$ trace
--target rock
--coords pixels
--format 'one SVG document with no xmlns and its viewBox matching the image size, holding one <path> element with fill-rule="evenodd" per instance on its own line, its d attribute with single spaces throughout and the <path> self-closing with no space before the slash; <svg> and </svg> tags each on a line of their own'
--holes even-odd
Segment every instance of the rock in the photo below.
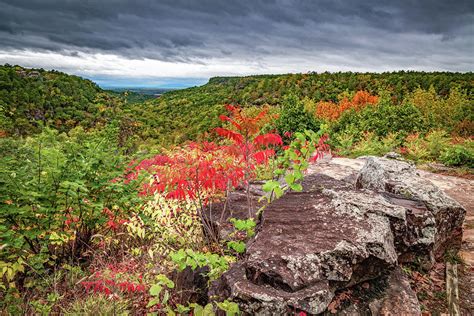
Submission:
<svg viewBox="0 0 474 316">
<path fill-rule="evenodd" d="M 385 153 L 384 157 L 390 159 L 404 160 L 403 159 L 403 157 L 398 153 L 394 152 L 390 152 L 386 154 Z"/>
<path fill-rule="evenodd" d="M 399 314 L 405 314 L 405 307 L 415 312 L 416 301 L 402 275 L 396 272 L 400 261 L 410 262 L 421 257 L 429 264 L 433 261 L 435 252 L 453 243 L 448 234 L 454 233 L 454 238 L 464 215 L 462 207 L 438 190 L 430 183 L 417 178 L 415 167 L 406 162 L 382 158 L 366 157 L 364 166 L 359 174 L 349 167 L 335 168 L 333 173 L 321 172 L 310 174 L 303 180 L 303 192 L 290 192 L 272 203 L 265 209 L 255 237 L 248 243 L 246 257 L 234 266 L 212 285 L 210 295 L 238 302 L 242 311 L 252 315 L 279 315 L 301 311 L 311 314 L 324 313 L 336 294 L 343 290 L 390 275 L 385 298 L 372 304 L 372 309 L 376 308 L 381 311 L 394 312 L 397 295 L 406 299 L 410 306 L 402 306 Z M 448 215 L 448 209 L 455 213 Z"/>
<path fill-rule="evenodd" d="M 434 243 L 432 254 L 437 258 L 441 258 L 447 249 L 460 248 L 462 237 L 462 225 L 465 215 L 465 210 L 461 205 L 438 188 L 429 181 L 421 177 L 412 163 L 405 162 L 383 158 L 373 157 L 368 157 L 364 166 L 360 172 L 356 181 L 357 188 L 362 188 L 371 189 L 380 192 L 387 192 L 406 197 L 406 198 L 420 201 L 424 203 L 429 212 L 418 212 L 411 215 L 414 231 L 422 231 L 420 244 Z"/>
<path fill-rule="evenodd" d="M 384 296 L 380 299 L 375 300 L 368 305 L 373 316 L 374 315 L 388 316 L 395 315 L 421 315 L 421 311 L 417 297 L 415 292 L 411 289 L 408 277 L 402 272 L 400 268 L 396 268 L 390 275 L 388 279 L 388 286 L 384 293 Z"/>
</svg>

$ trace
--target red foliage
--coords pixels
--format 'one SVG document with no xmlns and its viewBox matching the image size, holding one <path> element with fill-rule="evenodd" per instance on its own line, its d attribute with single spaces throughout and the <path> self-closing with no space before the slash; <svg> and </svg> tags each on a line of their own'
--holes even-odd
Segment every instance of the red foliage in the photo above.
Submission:
<svg viewBox="0 0 474 316">
<path fill-rule="evenodd" d="M 82 281 L 81 284 L 83 286 L 87 293 L 102 293 L 108 295 L 115 293 L 119 293 L 131 295 L 138 293 L 145 293 L 147 287 L 143 282 L 143 278 L 141 274 L 137 277 L 135 276 L 140 267 L 134 260 L 112 264 L 108 264 L 105 269 L 93 272 L 89 279 L 91 281 Z"/>
<path fill-rule="evenodd" d="M 108 295 L 115 293 L 121 293 L 127 295 L 133 295 L 138 293 L 142 295 L 147 292 L 147 286 L 143 281 L 143 277 L 140 272 L 142 268 L 139 263 L 133 260 L 126 261 L 117 263 L 109 264 L 102 266 L 97 270 L 91 266 L 91 275 L 87 281 L 82 281 L 81 284 L 87 293 L 100 293 Z"/>
<path fill-rule="evenodd" d="M 265 121 L 266 109 L 252 117 L 244 115 L 240 109 L 231 105 L 227 105 L 230 116 L 221 115 L 220 119 L 231 124 L 234 129 L 222 128 L 216 128 L 215 133 L 231 141 L 231 145 L 218 145 L 212 142 L 194 143 L 175 148 L 166 155 L 160 155 L 142 161 L 134 167 L 130 166 L 127 172 L 127 179 L 131 180 L 136 178 L 140 170 L 145 170 L 153 175 L 153 182 L 144 185 L 141 194 L 166 193 L 168 198 L 177 199 L 211 197 L 226 191 L 229 187 L 236 187 L 241 182 L 250 180 L 256 165 L 266 163 L 275 153 L 273 146 L 278 146 L 282 144 L 282 140 L 279 135 L 271 133 L 259 135 L 261 124 Z M 110 228 L 115 229 L 114 225 L 110 223 Z"/>
<path fill-rule="evenodd" d="M 114 292 L 119 292 L 131 294 L 137 293 L 141 293 L 146 292 L 146 287 L 144 284 L 131 282 L 132 281 L 125 281 L 119 282 L 114 279 L 98 279 L 100 280 L 89 281 L 85 281 L 81 282 L 82 286 L 83 286 L 87 293 L 102 293 L 108 295 Z"/>
<path fill-rule="evenodd" d="M 106 227 L 109 228 L 114 231 L 117 231 L 120 227 L 120 226 L 129 221 L 123 219 L 119 219 L 117 215 L 118 214 L 116 214 L 106 207 L 102 211 L 104 214 L 108 216 L 108 220 L 106 223 Z"/>
<path fill-rule="evenodd" d="M 227 138 L 239 143 L 242 143 L 244 140 L 243 136 L 240 134 L 231 130 L 230 130 L 223 128 L 216 128 L 215 130 L 217 134 L 225 138 Z"/>
<path fill-rule="evenodd" d="M 166 193 L 168 198 L 179 199 L 193 198 L 213 195 L 225 191 L 228 185 L 237 186 L 244 176 L 243 167 L 238 164 L 225 146 L 219 146 L 213 143 L 191 143 L 185 146 L 175 148 L 166 156 L 161 155 L 157 160 L 157 157 L 143 161 L 135 167 L 133 171 L 129 173 L 129 178 L 135 178 L 139 170 L 145 170 L 153 175 L 153 181 L 149 184 L 145 184 L 141 193 L 142 195 L 152 194 L 156 192 Z"/>
<path fill-rule="evenodd" d="M 255 137 L 253 141 L 254 145 L 261 146 L 278 145 L 282 145 L 282 138 L 277 134 L 267 133 L 269 134 L 260 135 Z"/>
<path fill-rule="evenodd" d="M 329 140 L 329 136 L 326 134 L 319 138 L 318 144 L 316 144 L 316 150 L 314 155 L 310 158 L 310 162 L 315 162 L 319 159 L 323 158 L 324 155 L 329 153 L 331 152 L 330 147 L 326 142 Z"/>
<path fill-rule="evenodd" d="M 336 120 L 346 111 L 352 108 L 358 111 L 368 105 L 374 105 L 378 103 L 378 97 L 370 95 L 367 91 L 358 91 L 350 101 L 346 97 L 337 104 L 333 102 L 329 101 L 321 101 L 317 104 L 316 111 L 316 115 L 317 117 L 329 120 Z"/>
<path fill-rule="evenodd" d="M 275 153 L 269 146 L 281 146 L 283 142 L 279 134 L 270 133 L 259 135 L 262 126 L 268 119 L 266 109 L 262 110 L 255 116 L 248 116 L 242 113 L 241 108 L 230 105 L 226 105 L 226 109 L 230 112 L 230 116 L 220 115 L 222 121 L 231 123 L 231 125 L 235 127 L 236 131 L 225 128 L 215 128 L 217 134 L 232 141 L 232 145 L 228 149 L 244 164 L 247 176 L 250 176 L 256 164 L 266 163 Z"/>
</svg>

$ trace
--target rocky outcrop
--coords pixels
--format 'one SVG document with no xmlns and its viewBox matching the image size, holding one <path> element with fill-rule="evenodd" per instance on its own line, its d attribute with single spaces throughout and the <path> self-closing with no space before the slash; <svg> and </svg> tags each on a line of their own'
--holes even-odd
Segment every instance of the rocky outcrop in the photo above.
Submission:
<svg viewBox="0 0 474 316">
<path fill-rule="evenodd" d="M 436 254 L 449 245 L 456 245 L 457 233 L 464 216 L 462 207 L 430 184 L 417 178 L 416 169 L 408 163 L 381 158 L 368 157 L 360 173 L 348 172 L 336 172 L 334 177 L 329 173 L 316 172 L 307 176 L 303 182 L 303 192 L 290 192 L 266 208 L 256 235 L 248 244 L 245 259 L 233 266 L 211 289 L 211 295 L 231 299 L 239 303 L 243 311 L 253 315 L 278 315 L 302 311 L 312 315 L 325 312 L 337 292 L 369 280 L 376 280 L 384 276 L 394 280 L 401 280 L 400 274 L 394 275 L 399 262 L 414 260 L 415 256 L 423 258 L 428 266 L 434 259 Z M 381 310 L 391 308 L 393 313 L 394 305 L 388 297 L 397 291 L 388 285 L 385 299 L 375 306 Z M 407 286 L 397 286 L 398 290 L 403 292 L 411 301 L 416 300 L 412 292 L 403 290 Z"/>
<path fill-rule="evenodd" d="M 420 212 L 408 214 L 408 220 L 412 222 L 409 226 L 411 235 L 421 231 L 421 235 L 413 239 L 416 251 L 419 243 L 432 247 L 423 247 L 423 252 L 430 251 L 426 255 L 440 258 L 448 248 L 459 248 L 462 240 L 462 224 L 464 220 L 465 210 L 458 202 L 448 196 L 429 181 L 419 176 L 414 165 L 408 162 L 391 159 L 372 157 L 368 157 L 364 166 L 360 172 L 356 181 L 357 188 L 365 188 L 383 192 L 387 192 L 422 202 L 430 212 Z M 403 251 L 412 257 L 414 252 Z M 406 260 L 412 260 L 412 258 L 407 258 Z"/>
</svg>

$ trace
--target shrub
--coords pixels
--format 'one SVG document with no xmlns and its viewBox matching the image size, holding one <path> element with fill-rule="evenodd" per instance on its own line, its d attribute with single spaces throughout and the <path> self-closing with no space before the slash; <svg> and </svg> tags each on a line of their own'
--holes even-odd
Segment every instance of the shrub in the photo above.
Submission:
<svg viewBox="0 0 474 316">
<path fill-rule="evenodd" d="M 426 141 L 425 145 L 428 151 L 428 158 L 434 160 L 438 160 L 441 155 L 450 145 L 450 138 L 445 131 L 441 130 L 435 130 L 426 135 L 425 140 Z"/>
<path fill-rule="evenodd" d="M 412 134 L 407 136 L 404 143 L 403 154 L 409 159 L 416 161 L 424 161 L 428 159 L 430 155 L 430 152 L 427 147 L 424 139 L 417 132 L 416 134 Z"/>
<path fill-rule="evenodd" d="M 372 132 L 378 136 L 386 136 L 391 133 L 397 133 L 400 139 L 411 133 L 418 131 L 425 131 L 422 118 L 417 108 L 409 104 L 399 105 L 392 105 L 388 103 L 383 103 L 376 106 L 366 107 L 358 112 L 354 110 L 347 111 L 342 115 L 340 119 L 331 126 L 330 133 L 334 138 L 339 134 L 350 133 L 354 135 L 358 141 L 366 132 Z"/>
<path fill-rule="evenodd" d="M 172 199 L 167 199 L 164 194 L 156 193 L 151 201 L 147 203 L 141 208 L 137 214 L 131 215 L 126 225 L 126 229 L 130 238 L 127 242 L 127 246 L 131 247 L 136 246 L 145 247 L 152 258 L 156 255 L 165 256 L 171 251 L 183 248 L 199 249 L 203 244 L 203 237 L 197 205 L 189 199 L 182 200 Z"/>
<path fill-rule="evenodd" d="M 397 134 L 390 134 L 383 138 L 378 137 L 373 133 L 368 132 L 364 136 L 364 138 L 355 145 L 352 150 L 352 156 L 356 157 L 360 156 L 369 155 L 373 155 L 380 156 L 392 151 L 393 151 L 400 146 L 400 142 L 398 139 Z"/>
<path fill-rule="evenodd" d="M 288 133 L 300 132 L 304 132 L 306 130 L 311 130 L 315 132 L 319 131 L 320 127 L 320 122 L 311 114 L 305 111 L 304 104 L 294 95 L 290 95 L 285 98 L 281 107 L 280 114 L 279 118 L 275 121 L 275 126 L 277 130 L 280 135 L 288 135 Z M 290 141 L 289 137 L 284 138 L 286 143 Z"/>
<path fill-rule="evenodd" d="M 459 88 L 452 88 L 449 93 L 448 97 L 444 98 L 437 94 L 433 86 L 431 86 L 428 90 L 416 89 L 408 100 L 419 109 L 427 126 L 431 129 L 445 129 L 450 132 L 456 129 L 459 124 L 462 120 L 472 121 L 474 113 L 472 103 L 465 94 Z"/>
<path fill-rule="evenodd" d="M 474 168 L 474 143 L 472 140 L 468 140 L 463 143 L 453 145 L 447 148 L 441 156 L 441 161 L 445 164 L 449 166 L 466 166 L 470 168 Z"/>
<path fill-rule="evenodd" d="M 113 181 L 122 175 L 126 158 L 121 153 L 116 143 L 116 131 L 110 129 L 88 134 L 78 127 L 67 135 L 48 129 L 36 136 L 23 139 L 0 138 L 0 199 L 1 203 L 0 236 L 4 244 L 0 259 L 2 263 L 13 268 L 21 259 L 23 268 L 16 267 L 15 272 L 23 278 L 40 274 L 65 261 L 72 263 L 82 260 L 82 253 L 88 249 L 92 236 L 100 230 L 106 232 L 112 230 L 123 217 L 123 213 L 141 201 L 136 195 L 136 186 L 132 183 L 125 184 L 120 181 Z M 108 209 L 108 214 L 104 214 L 104 209 Z"/>
<path fill-rule="evenodd" d="M 336 153 L 339 155 L 344 156 L 349 156 L 352 154 L 352 150 L 355 143 L 355 139 L 353 134 L 351 133 L 343 133 L 335 136 L 335 141 L 332 143 Z"/>
</svg>

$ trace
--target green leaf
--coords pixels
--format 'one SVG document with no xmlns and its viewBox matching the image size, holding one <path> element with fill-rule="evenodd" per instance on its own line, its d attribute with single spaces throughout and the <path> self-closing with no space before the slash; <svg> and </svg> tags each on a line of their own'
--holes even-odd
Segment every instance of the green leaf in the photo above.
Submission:
<svg viewBox="0 0 474 316">
<path fill-rule="evenodd" d="M 279 198 L 282 196 L 283 196 L 284 192 L 283 191 L 280 187 L 276 187 L 274 190 L 275 195 L 278 199 Z"/>
<path fill-rule="evenodd" d="M 162 301 L 162 304 L 165 305 L 167 304 L 169 297 L 169 292 L 167 291 L 165 291 Z"/>
<path fill-rule="evenodd" d="M 159 303 L 160 303 L 160 299 L 158 298 L 154 298 L 150 300 L 147 305 L 147 308 L 151 307 Z"/>
<path fill-rule="evenodd" d="M 294 183 L 290 185 L 290 187 L 293 191 L 297 191 L 298 192 L 302 191 L 303 188 L 301 184 L 299 183 Z"/>
<path fill-rule="evenodd" d="M 303 173 L 299 170 L 295 170 L 293 173 L 295 177 L 295 180 L 299 180 L 303 179 Z"/>
<path fill-rule="evenodd" d="M 287 184 L 291 186 L 291 184 L 293 184 L 295 180 L 295 176 L 293 174 L 289 173 L 285 176 L 285 180 Z"/>
<path fill-rule="evenodd" d="M 161 274 L 156 277 L 157 281 L 171 289 L 173 289 L 175 285 L 173 281 L 171 280 L 166 276 L 162 274 Z"/>
<path fill-rule="evenodd" d="M 244 253 L 246 249 L 246 246 L 244 242 L 240 241 L 229 241 L 227 244 L 227 246 L 235 251 L 240 254 Z"/>
<path fill-rule="evenodd" d="M 279 182 L 274 180 L 269 180 L 262 186 L 262 190 L 266 192 L 270 192 L 275 189 L 275 188 L 280 186 Z"/>
<path fill-rule="evenodd" d="M 223 302 L 218 302 L 217 304 L 218 308 L 226 312 L 226 316 L 233 316 L 239 314 L 240 311 L 237 303 L 226 300 Z"/>
<path fill-rule="evenodd" d="M 158 284 L 154 284 L 150 289 L 149 291 L 150 295 L 154 296 L 158 296 L 161 293 L 162 289 L 162 285 Z"/>
<path fill-rule="evenodd" d="M 181 314 L 186 313 L 190 311 L 190 307 L 182 305 L 183 304 L 177 304 L 177 308 L 176 311 Z"/>
<path fill-rule="evenodd" d="M 215 315 L 214 310 L 213 312 L 213 307 L 212 303 L 207 304 L 204 308 L 203 312 L 203 316 L 211 316 Z"/>
<path fill-rule="evenodd" d="M 193 308 L 194 306 L 193 315 L 196 316 L 203 316 L 203 312 L 204 310 L 202 306 L 198 304 L 192 304 Z"/>
</svg>

